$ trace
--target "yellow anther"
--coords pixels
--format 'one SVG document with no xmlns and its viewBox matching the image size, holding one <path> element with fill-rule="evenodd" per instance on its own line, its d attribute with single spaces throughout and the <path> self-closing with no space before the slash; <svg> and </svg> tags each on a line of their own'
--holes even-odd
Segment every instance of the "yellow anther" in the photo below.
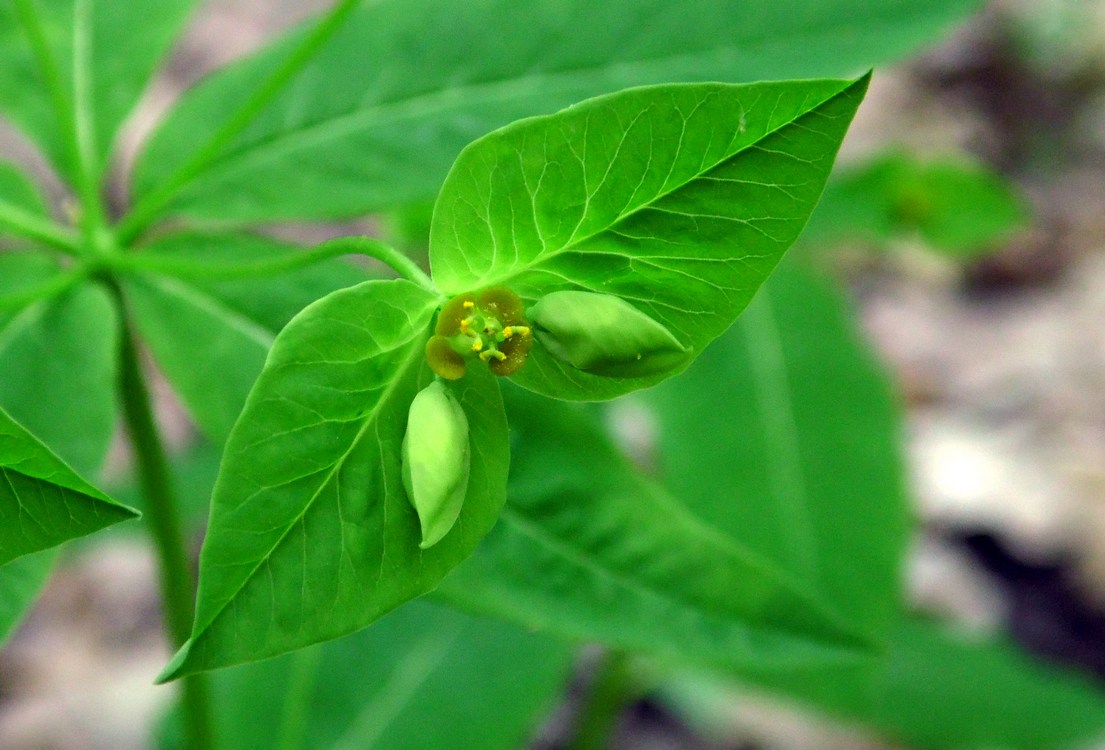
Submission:
<svg viewBox="0 0 1105 750">
<path fill-rule="evenodd" d="M 463 307 L 467 309 L 470 309 L 475 307 L 475 303 L 473 301 L 469 300 L 465 300 L 463 303 Z"/>
<path fill-rule="evenodd" d="M 475 352 L 480 352 L 483 348 L 483 342 L 481 338 L 476 338 L 471 346 L 471 350 Z"/>
<path fill-rule="evenodd" d="M 514 332 L 512 326 L 508 326 L 503 328 L 501 333 L 503 338 L 506 339 L 510 338 Z"/>
<path fill-rule="evenodd" d="M 459 326 L 459 330 L 463 333 L 467 334 L 469 332 L 470 324 L 469 320 L 470 319 L 466 318 L 461 320 Z"/>
</svg>

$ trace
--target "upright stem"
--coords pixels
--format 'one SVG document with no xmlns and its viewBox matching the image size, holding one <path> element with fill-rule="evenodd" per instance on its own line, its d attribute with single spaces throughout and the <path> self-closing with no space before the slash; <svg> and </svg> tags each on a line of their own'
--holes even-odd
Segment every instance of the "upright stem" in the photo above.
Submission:
<svg viewBox="0 0 1105 750">
<path fill-rule="evenodd" d="M 153 414 L 149 391 L 141 368 L 132 328 L 124 310 L 121 340 L 121 393 L 126 423 L 133 449 L 139 481 L 145 500 L 145 515 L 155 543 L 160 565 L 160 580 L 167 630 L 174 647 L 178 648 L 186 642 L 191 631 L 194 590 L 177 505 L 172 491 L 167 459 Z M 211 750 L 215 747 L 208 686 L 204 675 L 193 675 L 182 679 L 182 705 L 189 750 Z"/>
<path fill-rule="evenodd" d="M 641 686 L 632 669 L 627 654 L 619 651 L 613 651 L 606 654 L 597 669 L 589 694 L 578 719 L 575 737 L 569 745 L 567 750 L 608 750 L 617 721 L 626 706 L 640 695 Z"/>
</svg>

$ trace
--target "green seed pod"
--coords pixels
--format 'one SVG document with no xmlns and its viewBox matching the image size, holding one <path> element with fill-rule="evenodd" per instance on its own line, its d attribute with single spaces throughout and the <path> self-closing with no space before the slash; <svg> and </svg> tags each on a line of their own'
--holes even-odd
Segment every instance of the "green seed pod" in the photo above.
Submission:
<svg viewBox="0 0 1105 750">
<path fill-rule="evenodd" d="M 581 370 L 597 375 L 613 377 L 638 377 L 660 372 L 675 366 L 683 357 L 687 350 L 666 327 L 617 296 L 583 291 L 560 291 L 544 296 L 526 313 L 535 326 L 534 335 L 555 356 Z"/>
<path fill-rule="evenodd" d="M 421 549 L 427 549 L 440 541 L 455 524 L 462 508 L 470 473 L 469 427 L 463 408 L 452 393 L 442 382 L 435 380 L 415 396 L 409 409 L 407 427 L 402 446 L 402 481 L 408 497 L 419 517 L 422 534 Z"/>
</svg>

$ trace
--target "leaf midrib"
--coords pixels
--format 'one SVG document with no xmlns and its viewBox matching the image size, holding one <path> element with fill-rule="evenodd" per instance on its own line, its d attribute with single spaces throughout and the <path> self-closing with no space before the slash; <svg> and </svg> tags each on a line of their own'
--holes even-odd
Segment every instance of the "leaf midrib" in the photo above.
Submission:
<svg viewBox="0 0 1105 750">
<path fill-rule="evenodd" d="M 195 627 L 191 641 L 197 640 L 212 624 L 258 573 L 264 565 L 284 542 L 293 529 L 300 523 L 317 500 L 324 488 L 328 486 L 355 448 L 361 442 L 370 426 L 376 422 L 379 413 L 390 400 L 394 391 L 403 381 L 408 370 L 423 354 L 421 347 L 413 346 L 408 356 L 397 370 L 397 376 L 387 385 L 376 405 L 366 413 L 364 421 L 347 448 L 326 473 L 316 489 L 298 514 L 288 522 L 285 529 L 273 543 L 266 554 L 258 558 L 253 568 L 242 578 L 241 582 L 204 620 L 204 625 Z M 407 340 L 407 345 L 424 335 L 430 321 L 426 320 L 427 325 L 417 329 L 412 326 L 413 335 Z"/>
<path fill-rule="evenodd" d="M 764 132 L 760 137 L 747 143 L 706 166 L 685 181 L 670 188 L 665 187 L 647 200 L 628 210 L 624 210 L 607 225 L 590 233 L 577 238 L 573 236 L 572 241 L 552 251 L 544 250 L 530 262 L 519 266 L 512 266 L 510 273 L 490 277 L 484 276 L 474 283 L 474 288 L 479 287 L 504 285 L 509 281 L 524 275 L 563 254 L 574 252 L 586 252 L 580 246 L 599 236 L 616 228 L 620 223 L 659 202 L 754 147 L 852 90 L 858 81 L 851 81 L 838 91 L 820 101 L 792 119 L 786 121 Z"/>
<path fill-rule="evenodd" d="M 382 102 L 370 107 L 350 110 L 334 117 L 278 132 L 226 152 L 213 167 L 196 176 L 206 178 L 233 171 L 252 160 L 263 161 L 271 157 L 264 153 L 271 150 L 277 154 L 297 150 L 313 141 L 327 141 L 326 131 L 336 131 L 335 139 L 393 120 L 450 109 L 459 100 L 490 103 L 498 99 L 515 99 L 518 95 L 515 90 L 523 94 L 534 91 L 535 82 L 565 80 L 549 85 L 547 91 L 573 90 L 572 78 L 600 75 L 612 69 L 628 67 L 659 67 L 671 62 L 696 57 L 713 57 L 733 48 L 741 49 L 747 44 L 770 46 L 776 37 L 769 34 L 752 36 L 737 42 L 690 54 L 677 54 L 643 58 L 627 63 L 572 68 L 561 71 L 545 73 L 530 73 L 520 76 L 451 87 L 390 102 Z M 852 28 L 852 22 L 843 20 L 838 24 L 803 30 L 792 35 L 793 39 L 815 38 L 834 31 Z M 748 81 L 733 81 L 732 86 Z M 886 19 L 894 17 L 894 13 L 887 13 Z M 294 143 L 302 138 L 304 145 Z M 886 21 L 871 24 L 877 27 Z"/>
<path fill-rule="evenodd" d="M 536 522 L 531 520 L 509 503 L 502 512 L 502 520 L 522 533 L 555 552 L 558 556 L 594 572 L 643 597 L 669 602 L 682 610 L 689 611 L 699 617 L 712 615 L 731 622 L 743 616 L 751 620 L 754 614 L 735 615 L 731 612 L 706 610 L 699 602 L 679 595 L 683 589 L 653 586 L 650 580 L 638 581 L 603 564 L 603 560 L 573 547 Z M 788 595 L 808 606 L 821 618 L 823 625 L 847 631 L 847 627 L 837 615 L 825 609 L 815 597 L 811 597 L 784 572 L 766 563 L 760 564 L 753 553 L 739 548 L 733 540 L 707 527 L 703 527 L 699 519 L 689 514 L 683 514 L 682 520 L 710 537 L 751 568 L 756 568 L 780 587 L 785 587 Z M 808 632 L 777 625 L 764 629 L 808 639 L 812 638 Z M 742 626 L 750 630 L 758 629 L 746 621 Z M 678 508 L 678 504 L 671 502 L 670 507 Z"/>
</svg>

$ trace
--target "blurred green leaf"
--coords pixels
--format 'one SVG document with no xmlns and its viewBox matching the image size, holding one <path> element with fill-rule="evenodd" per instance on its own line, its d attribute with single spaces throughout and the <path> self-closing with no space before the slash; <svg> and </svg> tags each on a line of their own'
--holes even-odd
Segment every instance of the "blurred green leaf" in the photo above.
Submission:
<svg viewBox="0 0 1105 750">
<path fill-rule="evenodd" d="M 10 635 L 12 635 L 34 601 L 49 575 L 56 555 L 55 551 L 48 550 L 22 557 L 0 566 L 0 647 Z"/>
<path fill-rule="evenodd" d="M 959 748 L 1007 748 L 1011 750 L 1049 750 L 1100 738 L 1105 734 L 1105 687 L 1085 676 L 1037 661 L 1004 639 L 959 633 L 918 618 L 906 618 L 893 627 L 885 657 L 873 662 L 869 672 L 811 674 L 779 686 L 800 699 L 816 695 L 815 703 L 833 714 L 869 726 L 894 741 L 922 750 L 953 750 Z M 724 728 L 724 717 L 740 699 L 731 684 L 712 676 L 676 678 L 663 692 L 692 718 L 716 728 Z"/>
<path fill-rule="evenodd" d="M 831 180 L 801 239 L 803 245 L 832 245 L 847 242 L 860 242 L 880 247 L 901 238 L 918 237 L 931 249 L 958 257 L 971 257 L 995 249 L 1000 243 L 1028 225 L 1029 214 L 1026 204 L 1010 182 L 982 165 L 961 157 L 924 161 L 900 152 L 890 152 L 864 165 L 841 171 Z"/>
<path fill-rule="evenodd" d="M 73 159 L 78 128 L 89 141 L 97 176 L 121 124 L 133 107 L 196 0 L 128 0 L 119 3 L 106 0 L 1 0 L 0 5 L 0 110 L 38 142 L 61 172 L 73 179 L 77 171 Z"/>
<path fill-rule="evenodd" d="M 610 442 L 594 416 L 580 406 L 552 402 L 513 388 L 507 390 L 512 442 L 509 502 L 498 524 L 471 559 L 446 578 L 439 591 L 450 603 L 570 638 L 590 640 L 679 662 L 722 663 L 737 669 L 773 672 L 855 662 L 864 648 L 849 624 L 832 615 L 804 583 L 789 577 L 731 537 L 696 518 L 661 488 L 638 473 Z"/>
<path fill-rule="evenodd" d="M 471 552 L 494 523 L 504 502 L 508 456 L 505 416 L 493 378 L 485 368 L 474 368 L 467 378 L 450 384 L 466 413 L 470 429 L 471 477 L 462 513 L 454 529 L 434 547 L 421 551 L 419 522 L 401 485 L 399 456 L 410 400 L 432 378 L 422 354 L 439 298 L 413 283 L 402 281 L 371 281 L 333 294 L 304 310 L 278 335 L 265 366 L 230 437 L 213 498 L 211 520 L 201 559 L 196 622 L 192 639 L 166 672 L 171 676 L 261 659 L 353 632 L 429 589 Z"/>
<path fill-rule="evenodd" d="M 0 565 L 27 554 L 50 548 L 70 539 L 88 534 L 137 516 L 133 510 L 120 505 L 81 478 L 31 434 L 0 409 Z"/>
<path fill-rule="evenodd" d="M 296 748 L 302 750 L 425 750 L 432 747 L 453 750 L 510 750 L 521 747 L 538 719 L 554 704 L 566 685 L 572 662 L 572 650 L 564 643 L 526 632 L 505 623 L 479 619 L 421 602 L 412 602 L 355 635 L 265 662 L 228 669 L 213 675 L 218 736 L 226 748 Z M 178 741 L 164 744 L 169 748 L 181 747 Z"/>
<path fill-rule="evenodd" d="M 330 292 L 365 280 L 366 273 L 337 259 L 265 277 L 220 278 L 227 268 L 245 267 L 304 249 L 259 236 L 242 234 L 175 234 L 143 249 L 138 267 L 164 270 L 164 274 L 135 274 L 123 284 L 137 327 L 169 381 L 185 403 L 191 416 L 212 442 L 223 443 L 229 433 L 261 368 L 276 333 L 303 307 Z"/>
<path fill-rule="evenodd" d="M 744 315 L 681 376 L 635 397 L 652 411 L 656 442 L 655 459 L 665 485 L 700 520 L 770 560 L 817 592 L 823 603 L 872 638 L 880 640 L 899 610 L 901 563 L 910 519 L 904 486 L 899 409 L 885 375 L 855 329 L 854 319 L 843 296 L 806 270 L 784 263 L 763 287 Z"/>
<path fill-rule="evenodd" d="M 31 180 L 20 170 L 13 165 L 0 160 L 0 236 L 7 234 L 13 228 L 8 216 L 14 211 L 17 215 L 25 213 L 39 219 L 49 218 L 49 211 L 43 197 Z"/>
<path fill-rule="evenodd" d="M 878 62 L 902 55 L 932 38 L 981 4 L 976 0 L 888 0 L 875 4 L 853 0 L 803 0 L 799 2 L 696 0 L 674 4 L 657 0 L 594 3 L 587 0 L 472 0 L 460 4 L 430 0 L 386 0 L 364 4 L 260 116 L 176 197 L 168 212 L 190 217 L 255 221 L 268 219 L 345 217 L 433 197 L 453 160 L 467 143 L 523 116 L 552 112 L 585 98 L 635 85 L 676 81 L 721 81 L 852 76 Z M 261 53 L 227 68 L 190 92 L 160 127 L 137 167 L 135 196 L 140 203 L 168 181 L 228 119 L 227 102 L 237 102 L 278 69 L 309 30 L 300 28 Z"/>
<path fill-rule="evenodd" d="M 116 412 L 115 383 L 118 325 L 114 305 L 106 292 L 97 285 L 85 285 L 50 299 L 39 300 L 19 310 L 0 314 L 0 406 L 84 477 L 97 477 L 114 433 Z M 36 279 L 53 272 L 39 257 L 26 255 L 19 263 L 3 263 L 10 272 L 21 266 L 22 287 L 30 279 Z M 0 260 L 20 257 L 1 255 Z M 10 276 L 1 285 L 16 279 Z"/>
<path fill-rule="evenodd" d="M 619 296 L 667 328 L 689 351 L 674 368 L 638 378 L 605 377 L 582 372 L 552 355 L 539 341 L 514 380 L 525 388 L 561 399 L 606 399 L 658 382 L 684 366 L 735 319 L 799 233 L 817 201 L 842 138 L 866 90 L 867 77 L 854 81 L 801 81 L 744 85 L 688 84 L 639 88 L 590 100 L 551 116 L 529 119 L 497 131 L 465 148 L 446 180 L 434 211 L 430 256 L 435 283 L 449 295 L 492 286 L 507 286 L 529 303 L 558 290 L 577 289 Z"/>
</svg>

